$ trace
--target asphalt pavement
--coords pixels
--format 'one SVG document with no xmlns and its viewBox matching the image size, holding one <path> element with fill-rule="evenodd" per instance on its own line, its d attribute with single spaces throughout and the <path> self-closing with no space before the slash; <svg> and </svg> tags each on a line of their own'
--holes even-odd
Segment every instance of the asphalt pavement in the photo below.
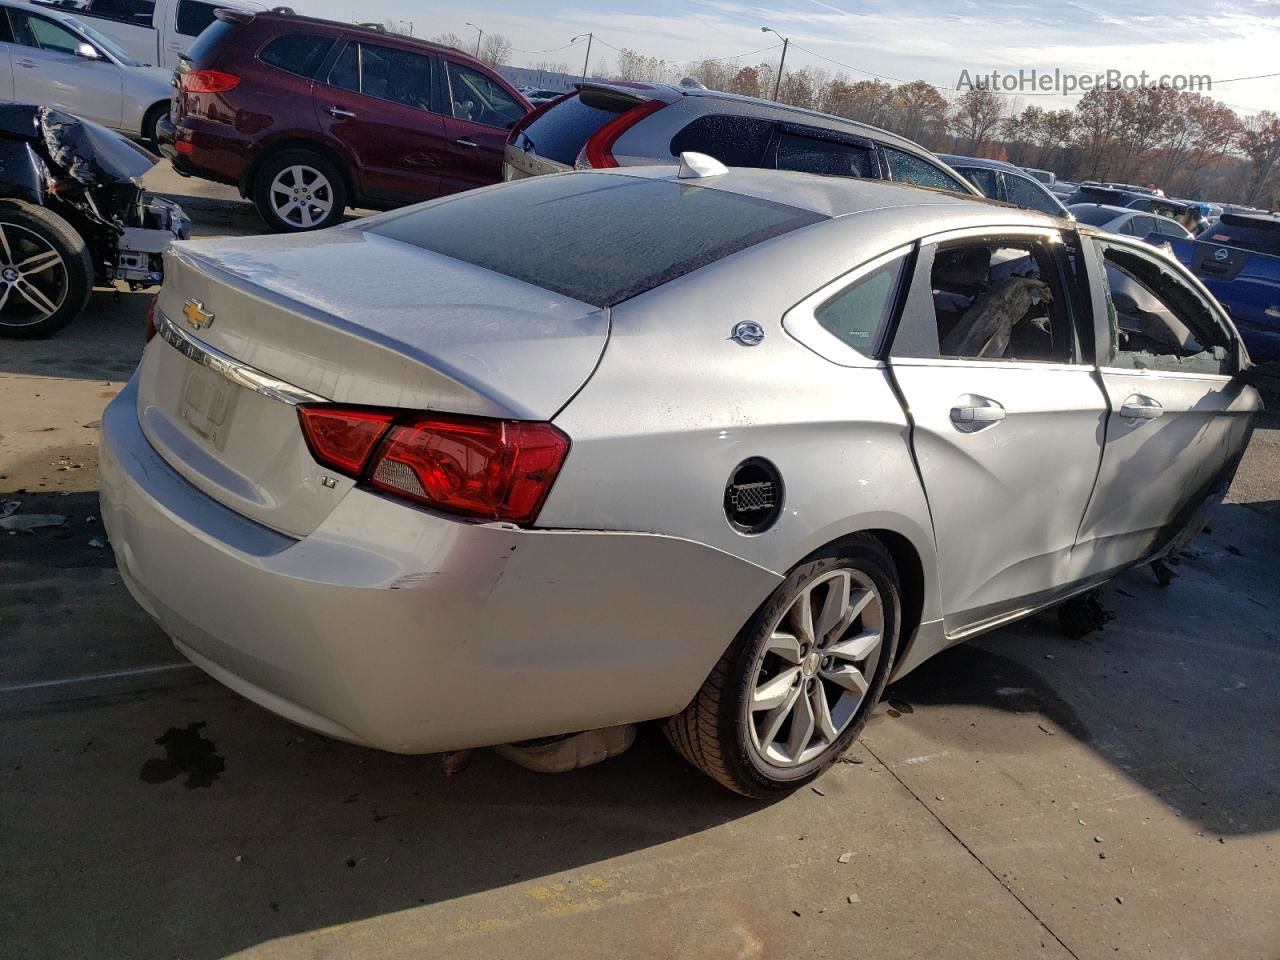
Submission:
<svg viewBox="0 0 1280 960">
<path fill-rule="evenodd" d="M 1131 570 L 1101 592 L 1109 622 L 1080 639 L 1067 639 L 1047 614 L 951 649 L 892 687 L 847 759 L 811 788 L 769 805 L 736 798 L 682 763 L 651 727 L 623 757 L 565 775 L 538 775 L 479 750 L 465 769 L 447 776 L 439 758 L 393 756 L 331 741 L 293 726 L 226 690 L 183 661 L 122 588 L 96 513 L 97 419 L 130 374 L 141 349 L 146 295 L 100 292 L 74 325 L 46 342 L 0 341 L 0 499 L 21 501 L 21 512 L 65 515 L 63 526 L 0 538 L 0 958 L 23 958 L 559 958 L 1153 958 L 1280 958 L 1280 585 L 1280 418 L 1270 414 L 1255 433 L 1230 496 L 1162 589 L 1148 569 Z M 203 234 L 257 231 L 253 211 L 230 191 L 156 171 L 152 188 L 185 198 Z"/>
</svg>

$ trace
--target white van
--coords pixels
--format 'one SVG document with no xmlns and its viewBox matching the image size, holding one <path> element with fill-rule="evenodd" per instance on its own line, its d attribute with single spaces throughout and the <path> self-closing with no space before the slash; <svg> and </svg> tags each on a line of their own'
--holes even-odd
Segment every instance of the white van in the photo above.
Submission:
<svg viewBox="0 0 1280 960">
<path fill-rule="evenodd" d="M 224 0 L 215 3 L 204 0 L 56 0 L 52 5 L 70 12 L 97 30 L 117 41 L 127 53 L 139 62 L 171 70 L 175 68 L 179 57 L 214 19 L 214 11 L 219 8 L 251 10 L 261 10 L 263 5 Z"/>
</svg>

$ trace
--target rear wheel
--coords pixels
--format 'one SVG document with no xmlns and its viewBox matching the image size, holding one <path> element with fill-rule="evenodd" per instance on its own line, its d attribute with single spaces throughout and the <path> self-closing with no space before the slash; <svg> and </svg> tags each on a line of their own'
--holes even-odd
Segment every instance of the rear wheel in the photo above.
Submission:
<svg viewBox="0 0 1280 960">
<path fill-rule="evenodd" d="M 160 119 L 166 115 L 169 109 L 169 102 L 164 102 L 153 105 L 145 114 L 142 124 L 140 134 L 142 140 L 154 147 L 157 143 L 157 127 Z"/>
<path fill-rule="evenodd" d="M 882 544 L 871 536 L 859 535 L 795 568 L 745 627 L 714 668 L 692 703 L 663 726 L 668 740 L 692 764 L 737 793 L 760 799 L 787 793 L 817 777 L 840 756 L 857 735 L 883 691 L 897 652 L 900 609 L 898 579 L 892 559 Z"/>
<path fill-rule="evenodd" d="M 13 337 L 33 338 L 46 336 L 66 325 L 83 310 L 92 291 L 94 274 L 92 261 L 84 240 L 69 223 L 52 211 L 24 202 L 11 200 L 0 203 L 0 333 Z"/>
<path fill-rule="evenodd" d="M 342 217 L 347 201 L 345 185 L 340 172 L 332 162 L 317 153 L 305 150 L 291 150 L 269 157 L 256 171 L 253 182 L 252 196 L 260 216 L 270 229 L 277 232 L 297 232 L 324 228 L 333 225 Z"/>
</svg>

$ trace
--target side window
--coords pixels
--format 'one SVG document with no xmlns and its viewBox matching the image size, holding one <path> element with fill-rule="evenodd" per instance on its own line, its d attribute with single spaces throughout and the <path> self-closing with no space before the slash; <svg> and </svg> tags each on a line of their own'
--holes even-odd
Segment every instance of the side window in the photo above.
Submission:
<svg viewBox="0 0 1280 960">
<path fill-rule="evenodd" d="M 970 193 L 966 187 L 940 168 L 922 158 L 906 152 L 885 146 L 884 152 L 893 180 L 915 184 L 933 188 L 965 193 Z"/>
<path fill-rule="evenodd" d="M 831 140 L 825 140 L 785 132 L 779 138 L 776 157 L 777 169 L 850 177 L 871 177 L 875 175 L 872 154 L 868 147 Z"/>
<path fill-rule="evenodd" d="M 973 239 L 940 245 L 934 253 L 930 281 L 940 354 L 943 358 L 1068 363 L 1076 361 L 1070 318 L 1051 249 L 1042 241 Z"/>
<path fill-rule="evenodd" d="M 264 63 L 306 78 L 313 78 L 333 45 L 333 38 L 306 34 L 282 34 L 270 41 L 259 54 L 259 59 Z"/>
<path fill-rule="evenodd" d="M 1061 211 L 1046 194 L 1044 190 L 1028 179 L 1015 175 L 1006 173 L 1005 180 L 1009 201 L 1021 207 L 1038 211 L 1054 216 L 1062 216 Z"/>
<path fill-rule="evenodd" d="M 23 14 L 11 8 L 10 13 L 14 18 L 16 41 L 20 44 L 46 50 L 69 54 L 74 54 L 82 41 L 75 35 L 58 24 L 38 16 Z"/>
<path fill-rule="evenodd" d="M 814 309 L 814 318 L 819 326 L 844 344 L 869 357 L 875 355 L 892 314 L 906 257 L 900 255 L 862 275 L 854 283 Z"/>
<path fill-rule="evenodd" d="M 446 61 L 452 113 L 455 118 L 507 130 L 524 116 L 526 111 L 510 94 L 491 78 L 480 72 L 452 61 Z"/>
<path fill-rule="evenodd" d="M 961 173 L 988 198 L 999 199 L 999 190 L 995 171 L 987 168 L 964 168 Z"/>
<path fill-rule="evenodd" d="M 676 156 L 686 151 L 695 151 L 711 156 L 727 166 L 760 167 L 764 161 L 764 157 L 774 126 L 773 122 L 756 118 L 724 115 L 707 115 L 695 119 L 674 136 L 671 143 L 671 155 Z"/>
<path fill-rule="evenodd" d="M 8 17 L 4 14 L 14 14 L 18 13 L 10 8 L 0 9 L 0 43 L 16 43 L 12 27 Z"/>
<path fill-rule="evenodd" d="M 86 4 L 79 7 L 80 12 L 139 25 L 151 26 L 153 23 L 155 0 L 91 0 Z"/>
<path fill-rule="evenodd" d="M 379 99 L 427 110 L 431 108 L 431 58 L 399 49 L 369 44 L 349 43 L 331 69 L 327 82 L 331 85 Z"/>
<path fill-rule="evenodd" d="M 217 9 L 216 5 L 198 0 L 179 0 L 176 11 L 176 32 L 182 35 L 193 37 L 197 36 L 215 20 L 214 14 Z"/>
<path fill-rule="evenodd" d="M 1229 335 L 1203 297 L 1158 254 L 1150 255 L 1102 242 L 1111 355 L 1102 365 L 1130 369 L 1217 374 L 1227 375 L 1232 372 Z"/>
</svg>

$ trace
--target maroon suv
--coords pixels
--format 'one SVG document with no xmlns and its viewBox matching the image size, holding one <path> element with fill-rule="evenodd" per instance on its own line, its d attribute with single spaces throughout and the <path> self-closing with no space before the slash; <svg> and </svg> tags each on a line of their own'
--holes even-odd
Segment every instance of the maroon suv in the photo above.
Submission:
<svg viewBox="0 0 1280 960">
<path fill-rule="evenodd" d="M 386 209 L 499 181 L 508 130 L 532 108 L 516 90 L 487 66 L 458 50 L 373 29 L 275 11 L 256 14 L 219 10 L 215 21 L 196 40 L 177 69 L 170 122 L 161 126 L 161 147 L 179 172 L 235 185 L 255 204 L 269 227 L 282 231 L 317 229 L 336 222 L 347 205 Z"/>
</svg>

